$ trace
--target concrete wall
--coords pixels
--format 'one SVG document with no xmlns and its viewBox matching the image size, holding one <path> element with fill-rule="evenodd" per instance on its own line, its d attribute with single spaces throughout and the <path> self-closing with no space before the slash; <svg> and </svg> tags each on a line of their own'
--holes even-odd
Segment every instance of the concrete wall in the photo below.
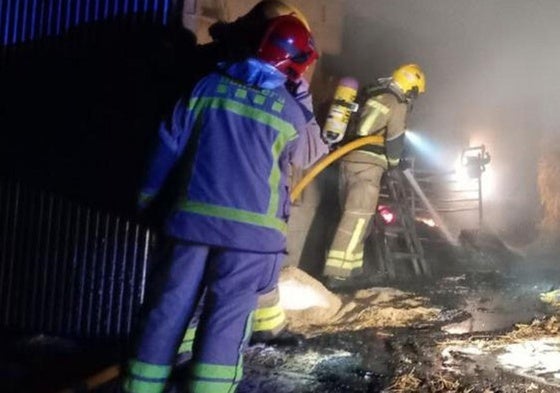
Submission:
<svg viewBox="0 0 560 393">
<path fill-rule="evenodd" d="M 297 7 L 307 18 L 311 26 L 321 52 L 331 54 L 339 53 L 341 49 L 343 13 L 342 0 L 315 0 L 311 1 L 299 0 L 293 0 L 288 3 Z M 232 21 L 248 12 L 260 0 L 184 0 L 183 23 L 196 34 L 200 43 L 206 43 L 210 41 L 207 30 L 210 25 L 218 20 Z"/>
</svg>

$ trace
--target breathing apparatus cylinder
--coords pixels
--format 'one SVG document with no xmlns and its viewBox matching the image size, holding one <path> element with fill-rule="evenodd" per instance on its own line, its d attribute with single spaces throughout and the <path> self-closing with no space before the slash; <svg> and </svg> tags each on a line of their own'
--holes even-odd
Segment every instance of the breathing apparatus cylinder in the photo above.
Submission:
<svg viewBox="0 0 560 393">
<path fill-rule="evenodd" d="M 340 79 L 339 83 L 335 91 L 334 98 L 330 108 L 322 134 L 324 139 L 330 144 L 338 143 L 343 139 L 351 117 L 352 113 L 358 110 L 358 104 L 355 102 L 358 90 L 358 82 L 355 78 L 349 77 L 345 77 Z"/>
</svg>

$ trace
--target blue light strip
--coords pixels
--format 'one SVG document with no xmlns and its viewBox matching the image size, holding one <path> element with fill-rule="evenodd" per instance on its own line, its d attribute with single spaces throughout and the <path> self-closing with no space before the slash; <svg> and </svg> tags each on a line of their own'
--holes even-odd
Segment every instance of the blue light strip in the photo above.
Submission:
<svg viewBox="0 0 560 393">
<path fill-rule="evenodd" d="M 0 23 L 3 27 L 4 25 L 4 6 L 3 1 L 0 0 Z M 3 46 L 4 43 L 4 39 L 3 34 L 0 38 L 0 42 L 1 42 Z"/>
<path fill-rule="evenodd" d="M 79 25 L 80 19 L 80 5 L 81 1 L 80 0 L 76 0 L 76 9 L 75 13 L 74 24 L 73 26 L 75 26 Z"/>
<path fill-rule="evenodd" d="M 49 3 L 47 17 L 47 31 L 46 35 L 49 36 L 51 35 L 52 31 L 52 23 L 54 18 L 53 17 L 53 7 L 54 5 L 52 0 Z"/>
<path fill-rule="evenodd" d="M 170 0 L 164 0 L 163 19 L 162 23 L 164 24 L 162 25 L 168 25 L 169 11 Z"/>
<path fill-rule="evenodd" d="M 38 31 L 37 38 L 42 38 L 44 35 L 43 26 L 44 28 L 44 21 L 45 3 L 41 1 L 39 15 L 38 27 Z"/>
<path fill-rule="evenodd" d="M 66 1 L 66 5 L 65 24 L 65 31 L 68 31 L 70 27 L 71 8 L 71 1 L 67 0 Z"/>
<path fill-rule="evenodd" d="M 19 40 L 17 39 L 19 16 L 19 12 L 20 0 L 16 0 L 15 2 L 14 15 L 14 20 L 13 18 L 14 24 L 12 34 L 12 39 L 11 43 L 13 44 L 17 42 Z"/>
<path fill-rule="evenodd" d="M 57 16 L 56 29 L 56 35 L 60 35 L 61 31 L 62 13 L 62 2 L 65 0 L 58 0 Z"/>
<path fill-rule="evenodd" d="M 85 9 L 85 22 L 88 23 L 90 22 L 90 0 L 86 0 Z"/>
<path fill-rule="evenodd" d="M 99 19 L 100 4 L 100 0 L 95 0 L 94 20 L 94 21 L 98 21 Z"/>
<path fill-rule="evenodd" d="M 33 0 L 33 2 L 31 10 L 32 15 L 31 26 L 31 32 L 30 36 L 31 40 L 35 39 L 35 32 L 36 20 L 37 0 Z"/>
<path fill-rule="evenodd" d="M 111 19 L 118 16 L 142 13 L 149 14 L 154 23 L 160 23 L 167 26 L 169 20 L 172 0 L 0 0 L 0 44 L 5 45 L 15 44 L 38 39 L 47 36 L 60 35 L 74 26 L 95 21 Z"/>
<path fill-rule="evenodd" d="M 8 1 L 6 11 L 5 24 L 3 42 L 4 45 L 8 45 L 9 41 L 9 28 L 11 5 L 11 1 Z"/>
<path fill-rule="evenodd" d="M 109 7 L 109 0 L 103 0 L 105 1 L 104 12 L 104 19 L 105 21 L 108 17 Z"/>
<path fill-rule="evenodd" d="M 27 34 L 26 36 L 28 24 L 27 23 L 27 17 L 29 9 L 29 3 L 28 5 L 29 0 L 24 0 L 23 7 L 22 24 L 20 41 L 23 42 L 27 41 Z"/>
</svg>

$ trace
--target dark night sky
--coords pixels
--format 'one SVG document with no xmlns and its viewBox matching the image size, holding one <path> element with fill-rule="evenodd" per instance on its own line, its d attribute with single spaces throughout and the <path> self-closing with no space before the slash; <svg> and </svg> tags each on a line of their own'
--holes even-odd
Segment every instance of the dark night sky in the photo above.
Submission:
<svg viewBox="0 0 560 393">
<path fill-rule="evenodd" d="M 419 99 L 409 120 L 409 128 L 420 131 L 442 147 L 438 157 L 450 164 L 464 147 L 470 143 L 487 145 L 493 156 L 492 169 L 496 191 L 487 195 L 488 217 L 493 227 L 502 230 L 523 224 L 538 212 L 538 197 L 536 189 L 536 164 L 540 147 L 544 137 L 560 133 L 560 6 L 560 2 L 556 0 L 348 0 L 342 56 L 331 61 L 332 72 L 357 76 L 363 83 L 388 74 L 401 63 L 418 62 L 424 69 L 428 79 L 427 93 Z"/>
</svg>

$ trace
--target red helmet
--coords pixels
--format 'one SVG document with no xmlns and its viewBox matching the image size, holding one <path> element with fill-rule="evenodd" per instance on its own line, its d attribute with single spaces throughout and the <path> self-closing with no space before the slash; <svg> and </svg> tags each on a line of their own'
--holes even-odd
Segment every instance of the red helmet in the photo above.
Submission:
<svg viewBox="0 0 560 393">
<path fill-rule="evenodd" d="M 318 57 L 315 47 L 312 35 L 301 20 L 292 15 L 286 15 L 271 19 L 257 52 L 257 57 L 266 62 L 270 63 L 290 79 L 294 80 L 299 78 Z"/>
</svg>

